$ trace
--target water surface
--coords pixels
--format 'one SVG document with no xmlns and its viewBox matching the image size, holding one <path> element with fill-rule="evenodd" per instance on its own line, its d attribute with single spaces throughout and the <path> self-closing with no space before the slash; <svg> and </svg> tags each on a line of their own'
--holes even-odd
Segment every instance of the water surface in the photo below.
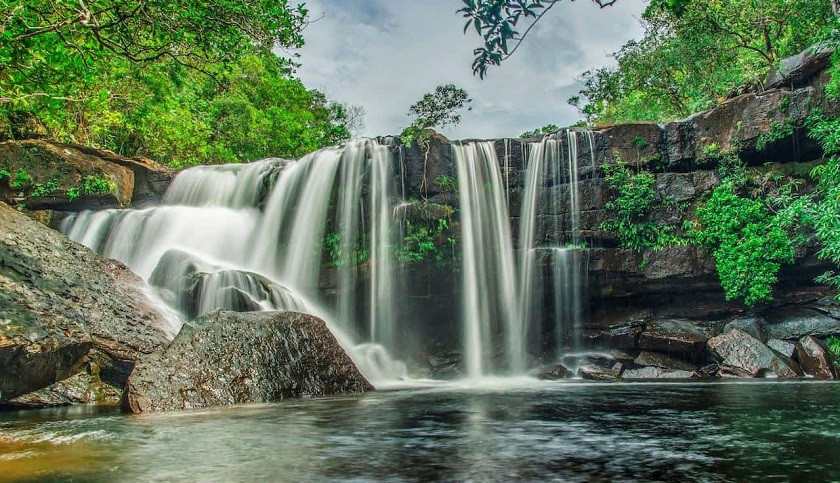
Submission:
<svg viewBox="0 0 840 483">
<path fill-rule="evenodd" d="M 783 383 L 632 384 L 552 384 L 491 381 L 478 387 L 452 386 L 375 392 L 364 396 L 290 401 L 269 405 L 249 406 L 180 413 L 133 416 L 102 409 L 84 408 L 0 413 L 0 479 L 161 481 L 186 480 L 503 480 L 515 479 L 576 481 L 597 479 L 734 481 L 739 480 L 840 480 L 840 383 L 795 382 Z"/>
</svg>

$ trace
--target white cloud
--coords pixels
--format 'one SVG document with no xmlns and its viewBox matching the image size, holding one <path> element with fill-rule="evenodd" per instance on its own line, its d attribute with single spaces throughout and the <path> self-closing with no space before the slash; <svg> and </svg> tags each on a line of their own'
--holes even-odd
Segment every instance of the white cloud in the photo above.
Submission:
<svg viewBox="0 0 840 483">
<path fill-rule="evenodd" d="M 464 19 L 455 11 L 462 5 L 459 0 L 312 0 L 307 4 L 315 21 L 305 29 L 306 45 L 301 51 L 302 66 L 298 73 L 306 85 L 322 90 L 332 99 L 345 103 L 362 105 L 365 109 L 366 135 L 396 134 L 408 123 L 407 107 L 439 84 L 453 83 L 464 87 L 474 100 L 472 110 L 463 114 L 461 125 L 443 131 L 451 138 L 484 138 L 510 136 L 550 123 L 567 126 L 577 120 L 577 113 L 566 104 L 566 99 L 578 91 L 579 86 L 575 79 L 582 71 L 609 64 L 608 53 L 617 50 L 625 41 L 642 33 L 637 18 L 645 6 L 643 0 L 625 0 L 603 11 L 587 1 L 568 2 L 554 7 L 532 31 L 520 50 L 500 67 L 492 68 L 484 81 L 471 74 L 472 51 L 481 40 L 473 33 L 463 34 Z"/>
</svg>

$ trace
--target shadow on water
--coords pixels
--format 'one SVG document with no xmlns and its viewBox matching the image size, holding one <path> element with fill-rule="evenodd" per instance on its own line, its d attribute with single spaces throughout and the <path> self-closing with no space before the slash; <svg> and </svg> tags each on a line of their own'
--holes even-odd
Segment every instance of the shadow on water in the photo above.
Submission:
<svg viewBox="0 0 840 483">
<path fill-rule="evenodd" d="M 281 403 L 172 414 L 129 416 L 110 410 L 76 409 L 0 413 L 0 479 L 95 480 L 211 480 L 298 479 L 485 480 L 524 479 L 576 481 L 594 479 L 727 481 L 749 479 L 840 480 L 840 383 L 592 384 L 544 384 L 531 382 L 529 386 L 450 386 L 384 391 L 363 396 L 289 401 Z"/>
</svg>

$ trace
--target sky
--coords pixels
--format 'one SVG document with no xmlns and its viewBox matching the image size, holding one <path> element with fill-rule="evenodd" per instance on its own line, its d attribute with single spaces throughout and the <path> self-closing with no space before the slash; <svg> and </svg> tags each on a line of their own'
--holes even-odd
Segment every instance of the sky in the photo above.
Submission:
<svg viewBox="0 0 840 483">
<path fill-rule="evenodd" d="M 578 78 L 583 71 L 612 64 L 608 54 L 617 50 L 629 39 L 642 36 L 638 18 L 647 3 L 643 0 L 626 0 L 602 11 L 590 1 L 565 2 L 553 8 L 529 34 L 521 48 L 499 67 L 491 67 L 484 81 L 472 75 L 472 50 L 480 44 L 480 38 L 473 30 L 463 33 L 464 19 L 456 11 L 461 5 L 461 0 L 307 0 L 313 22 L 303 31 L 307 43 L 302 49 L 298 74 L 307 86 L 321 90 L 333 101 L 363 106 L 365 113 L 364 136 L 397 134 L 410 123 L 407 108 L 438 85 L 453 83 L 467 90 L 473 100 L 472 110 L 463 112 L 461 125 L 440 131 L 451 139 L 509 137 L 552 123 L 562 127 L 579 120 L 578 112 L 565 101 L 580 90 Z"/>
</svg>

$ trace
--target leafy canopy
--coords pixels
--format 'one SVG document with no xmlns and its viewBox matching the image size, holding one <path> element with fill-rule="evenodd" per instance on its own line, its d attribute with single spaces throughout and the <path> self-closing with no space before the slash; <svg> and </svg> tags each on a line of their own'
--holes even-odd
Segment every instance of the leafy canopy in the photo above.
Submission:
<svg viewBox="0 0 840 483">
<path fill-rule="evenodd" d="M 453 84 L 437 86 L 433 93 L 427 93 L 418 101 L 411 105 L 407 115 L 413 117 L 412 123 L 402 131 L 401 137 L 404 143 L 409 146 L 416 142 L 422 143 L 428 139 L 430 128 L 440 128 L 450 125 L 457 125 L 461 119 L 459 111 L 466 107 L 470 109 L 469 105 L 472 101 L 465 90 Z"/>
<path fill-rule="evenodd" d="M 65 0 L 0 0 L 0 139 L 44 136 L 106 148 L 125 155 L 144 155 L 175 165 L 249 160 L 269 156 L 297 156 L 320 147 L 346 140 L 357 110 L 329 102 L 321 92 L 307 89 L 293 75 L 294 62 L 277 57 L 271 49 L 295 49 L 303 44 L 302 31 L 309 15 L 304 5 L 292 5 L 286 0 L 227 0 L 207 2 L 192 0 L 89 0 L 85 2 Z"/>
</svg>

